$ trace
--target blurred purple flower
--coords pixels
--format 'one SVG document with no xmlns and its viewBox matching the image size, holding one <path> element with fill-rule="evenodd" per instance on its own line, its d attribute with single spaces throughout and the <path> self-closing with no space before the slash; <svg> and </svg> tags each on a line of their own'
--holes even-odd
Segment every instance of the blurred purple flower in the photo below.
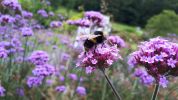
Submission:
<svg viewBox="0 0 178 100">
<path fill-rule="evenodd" d="M 53 21 L 50 23 L 50 27 L 53 28 L 58 28 L 62 26 L 62 22 L 58 21 Z"/>
<path fill-rule="evenodd" d="M 47 12 L 43 9 L 41 9 L 37 11 L 38 14 L 45 18 L 49 17 L 48 16 Z"/>
<path fill-rule="evenodd" d="M 54 12 L 50 11 L 48 14 L 50 15 L 48 16 L 55 16 Z"/>
<path fill-rule="evenodd" d="M 54 81 L 50 79 L 47 79 L 46 82 L 47 85 L 50 86 L 54 83 Z"/>
<path fill-rule="evenodd" d="M 34 51 L 29 58 L 29 59 L 33 64 L 38 65 L 42 65 L 46 64 L 49 60 L 49 56 L 45 51 L 37 50 L 38 51 Z"/>
<path fill-rule="evenodd" d="M 59 78 L 60 82 L 64 82 L 65 78 L 64 76 L 59 76 Z"/>
<path fill-rule="evenodd" d="M 22 96 L 24 96 L 24 89 L 22 88 L 17 88 L 16 91 L 17 95 Z"/>
<path fill-rule="evenodd" d="M 42 83 L 43 77 L 36 77 L 30 76 L 29 78 L 28 76 L 27 83 L 28 87 L 32 88 L 33 87 L 37 87 L 41 85 Z"/>
<path fill-rule="evenodd" d="M 80 86 L 78 86 L 76 90 L 76 93 L 80 95 L 81 96 L 85 96 L 86 94 L 86 89 L 84 87 Z"/>
<path fill-rule="evenodd" d="M 1 3 L 3 6 L 12 10 L 21 10 L 22 9 L 20 3 L 19 4 L 18 0 L 3 0 Z"/>
<path fill-rule="evenodd" d="M 26 11 L 22 11 L 22 15 L 24 18 L 31 19 L 33 17 L 33 13 Z"/>
<path fill-rule="evenodd" d="M 71 21 L 73 20 L 69 20 L 66 22 L 70 25 L 74 25 L 82 27 L 89 27 L 91 24 L 89 20 L 87 19 L 78 19 L 80 20 L 75 20 Z"/>
<path fill-rule="evenodd" d="M 5 88 L 0 85 L 0 97 L 6 96 L 5 95 L 4 91 L 5 92 L 6 91 Z"/>
<path fill-rule="evenodd" d="M 57 86 L 55 89 L 56 91 L 62 93 L 60 92 L 65 92 L 66 88 L 64 85 L 60 85 L 62 86 Z"/>
<path fill-rule="evenodd" d="M 126 45 L 123 39 L 118 36 L 109 36 L 108 39 L 111 44 L 114 45 L 116 44 L 119 48 L 123 47 L 127 46 Z"/>
<path fill-rule="evenodd" d="M 71 72 L 68 76 L 70 79 L 76 81 L 78 78 L 76 74 L 72 73 Z"/>
<path fill-rule="evenodd" d="M 2 47 L 0 47 L 0 58 L 7 58 L 8 56 L 8 51 Z"/>
<path fill-rule="evenodd" d="M 23 36 L 25 37 L 32 36 L 34 34 L 32 29 L 27 27 L 23 27 L 21 30 Z"/>
<path fill-rule="evenodd" d="M 55 73 L 55 67 L 51 65 L 47 64 L 43 65 L 40 65 L 36 66 L 34 70 L 32 71 L 33 75 L 41 77 L 45 76 L 43 77 L 49 76 Z"/>
<path fill-rule="evenodd" d="M 0 16 L 0 23 L 14 23 L 15 22 L 15 18 L 14 18 L 9 15 L 4 15 Z"/>
<path fill-rule="evenodd" d="M 94 11 L 87 11 L 86 13 L 85 11 L 84 17 L 85 17 L 94 23 L 98 25 L 100 25 L 103 20 L 104 17 L 103 16 L 100 12 Z"/>
</svg>

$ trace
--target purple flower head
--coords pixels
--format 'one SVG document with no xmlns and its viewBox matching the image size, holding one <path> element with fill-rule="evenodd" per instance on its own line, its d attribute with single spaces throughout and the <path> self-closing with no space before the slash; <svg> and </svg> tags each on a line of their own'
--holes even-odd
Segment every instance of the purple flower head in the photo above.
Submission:
<svg viewBox="0 0 178 100">
<path fill-rule="evenodd" d="M 2 47 L 0 47 L 0 58 L 4 58 L 3 59 L 8 57 L 8 51 Z"/>
<path fill-rule="evenodd" d="M 47 18 L 48 16 L 47 12 L 43 9 L 40 9 L 40 11 L 39 9 L 37 13 L 42 16 L 42 17 Z"/>
<path fill-rule="evenodd" d="M 67 76 L 72 80 L 76 81 L 78 78 L 76 74 L 72 73 Z"/>
<path fill-rule="evenodd" d="M 81 96 L 85 96 L 86 94 L 86 89 L 84 87 L 80 86 L 78 86 L 76 90 L 76 93 Z"/>
<path fill-rule="evenodd" d="M 24 89 L 22 88 L 17 88 L 16 91 L 17 95 L 22 96 L 24 96 Z"/>
<path fill-rule="evenodd" d="M 60 82 L 64 82 L 65 78 L 64 76 L 60 76 L 59 79 Z"/>
<path fill-rule="evenodd" d="M 48 16 L 55 16 L 54 12 L 50 11 L 48 14 L 50 15 Z"/>
<path fill-rule="evenodd" d="M 22 9 L 20 3 L 19 4 L 18 0 L 3 0 L 1 3 L 3 6 L 12 10 L 21 10 Z"/>
<path fill-rule="evenodd" d="M 33 17 L 33 13 L 26 11 L 22 11 L 22 16 L 27 19 L 31 19 Z"/>
<path fill-rule="evenodd" d="M 30 76 L 32 77 L 28 77 L 27 82 L 28 87 L 32 88 L 33 87 L 37 87 L 41 85 L 42 83 L 43 78 L 41 77 L 34 77 Z"/>
<path fill-rule="evenodd" d="M 163 88 L 167 87 L 168 83 L 168 79 L 167 81 L 166 77 L 162 76 L 164 77 L 160 77 L 159 82 L 159 83 Z"/>
<path fill-rule="evenodd" d="M 23 36 L 25 37 L 32 36 L 34 34 L 32 29 L 27 27 L 23 27 L 21 30 Z"/>
<path fill-rule="evenodd" d="M 65 92 L 66 88 L 64 85 L 60 85 L 62 86 L 57 86 L 55 89 L 56 91 L 61 93 L 64 92 Z"/>
<path fill-rule="evenodd" d="M 123 39 L 118 36 L 109 36 L 108 38 L 109 42 L 113 45 L 117 45 L 119 48 L 123 47 L 127 46 L 126 45 Z"/>
<path fill-rule="evenodd" d="M 8 28 L 9 27 L 4 26 L 0 26 L 0 35 L 4 35 L 6 32 Z"/>
<path fill-rule="evenodd" d="M 52 80 L 48 79 L 47 81 L 46 79 L 46 83 L 49 87 L 50 86 L 55 82 Z"/>
<path fill-rule="evenodd" d="M 88 19 L 95 23 L 101 24 L 99 23 L 102 22 L 103 18 L 103 16 L 100 12 L 92 11 L 88 11 L 86 12 L 85 12 L 84 16 Z"/>
<path fill-rule="evenodd" d="M 155 78 L 155 82 L 160 83 L 160 82 L 161 80 L 163 84 L 161 85 L 164 87 L 167 85 L 163 85 L 166 83 L 166 84 L 169 82 L 162 80 L 166 78 L 161 78 L 159 77 L 164 77 L 169 75 L 176 76 L 178 75 L 178 59 L 177 55 L 178 51 L 178 45 L 174 43 L 170 42 L 169 41 L 159 37 L 151 39 L 148 41 L 144 42 L 143 41 L 139 47 L 139 50 L 131 54 L 129 59 L 128 63 L 133 66 L 137 69 L 137 66 L 144 66 L 148 74 Z"/>
<path fill-rule="evenodd" d="M 38 65 L 42 65 L 46 64 L 49 60 L 49 56 L 45 51 L 37 50 L 38 51 L 34 51 L 29 58 L 29 59 L 33 64 Z"/>
<path fill-rule="evenodd" d="M 53 21 L 50 23 L 50 27 L 53 28 L 58 28 L 62 26 L 62 22 L 58 21 Z"/>
<path fill-rule="evenodd" d="M 9 23 L 14 23 L 15 22 L 15 18 L 14 18 L 9 15 L 3 15 L 1 16 L 0 17 L 0 23 L 6 23 L 4 24 Z"/>
<path fill-rule="evenodd" d="M 86 73 L 92 73 L 90 72 L 98 68 L 102 67 L 107 68 L 111 66 L 114 62 L 119 61 L 117 60 L 122 58 L 121 57 L 119 54 L 119 50 L 116 45 L 113 46 L 106 43 L 102 43 L 104 44 L 99 44 L 94 48 L 89 49 L 87 52 L 82 52 L 78 57 L 78 59 L 77 66 L 80 67 L 86 68 Z"/>
<path fill-rule="evenodd" d="M 6 92 L 5 88 L 0 85 L 0 95 L 1 97 L 5 96 L 5 90 Z"/>
<path fill-rule="evenodd" d="M 49 76 L 55 73 L 55 67 L 51 65 L 47 64 L 43 65 L 40 65 L 36 66 L 34 70 L 32 71 L 33 75 L 37 76 L 41 77 L 39 76 L 43 77 L 44 75 L 44 77 Z"/>
<path fill-rule="evenodd" d="M 69 20 L 66 22 L 70 25 L 74 25 L 82 27 L 90 27 L 91 24 L 89 20 L 87 19 L 78 19 L 80 20 L 75 20 L 71 21 L 73 20 Z"/>
<path fill-rule="evenodd" d="M 140 78 L 140 82 L 146 85 L 150 85 L 154 82 L 154 78 L 146 72 L 147 71 L 142 68 L 137 68 L 134 73 L 135 76 L 139 78 Z"/>
</svg>

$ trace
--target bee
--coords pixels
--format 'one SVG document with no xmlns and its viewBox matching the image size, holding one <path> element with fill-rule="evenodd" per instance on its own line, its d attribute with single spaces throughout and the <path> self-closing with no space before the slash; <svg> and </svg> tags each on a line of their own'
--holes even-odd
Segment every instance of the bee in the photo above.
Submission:
<svg viewBox="0 0 178 100">
<path fill-rule="evenodd" d="M 81 38 L 85 38 L 83 45 L 85 50 L 86 51 L 87 51 L 95 46 L 96 48 L 96 45 L 103 43 L 106 39 L 103 32 L 101 31 L 95 31 L 94 34 L 89 35 L 85 35 L 81 36 Z"/>
</svg>

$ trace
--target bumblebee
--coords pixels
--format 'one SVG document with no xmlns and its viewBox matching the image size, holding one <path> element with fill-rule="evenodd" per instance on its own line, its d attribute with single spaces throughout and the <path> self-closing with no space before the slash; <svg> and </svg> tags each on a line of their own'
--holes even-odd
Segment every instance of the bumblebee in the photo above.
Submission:
<svg viewBox="0 0 178 100">
<path fill-rule="evenodd" d="M 103 32 L 101 31 L 96 31 L 95 30 L 94 35 L 89 35 L 87 39 L 85 40 L 83 44 L 85 51 L 87 51 L 93 47 L 104 42 L 106 39 Z"/>
</svg>

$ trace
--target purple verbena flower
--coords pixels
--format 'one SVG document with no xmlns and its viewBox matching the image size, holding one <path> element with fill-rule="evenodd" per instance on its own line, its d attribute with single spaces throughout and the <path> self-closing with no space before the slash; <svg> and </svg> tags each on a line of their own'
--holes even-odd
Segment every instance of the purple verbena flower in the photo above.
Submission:
<svg viewBox="0 0 178 100">
<path fill-rule="evenodd" d="M 30 76 L 29 78 L 28 76 L 27 83 L 28 87 L 32 88 L 33 87 L 37 87 L 41 85 L 42 83 L 43 77 L 34 77 Z"/>
<path fill-rule="evenodd" d="M 33 13 L 26 11 L 22 11 L 22 15 L 24 18 L 31 19 L 33 17 Z"/>
<path fill-rule="evenodd" d="M 15 22 L 15 18 L 14 18 L 9 15 L 3 15 L 1 16 L 0 17 L 0 23 L 6 23 L 4 24 L 9 23 L 14 23 Z"/>
<path fill-rule="evenodd" d="M 1 47 L 0 48 L 0 58 L 7 58 L 8 56 L 8 52 L 5 48 Z"/>
<path fill-rule="evenodd" d="M 23 36 L 25 37 L 32 36 L 34 34 L 32 29 L 27 27 L 23 27 L 21 30 Z"/>
<path fill-rule="evenodd" d="M 55 89 L 56 91 L 61 93 L 64 92 L 65 92 L 66 88 L 64 85 L 60 85 L 62 86 L 57 86 Z"/>
<path fill-rule="evenodd" d="M 119 61 L 117 60 L 122 58 L 121 57 L 119 54 L 119 50 L 116 45 L 113 46 L 106 43 L 102 43 L 104 44 L 98 44 L 97 47 L 92 48 L 90 49 L 86 52 L 82 52 L 79 56 L 78 58 L 79 58 L 77 65 L 79 67 L 81 67 L 86 68 L 86 72 L 89 73 L 93 70 L 97 69 L 98 68 L 102 68 L 100 67 L 106 68 L 110 67 L 114 62 Z M 90 68 L 87 68 L 88 67 Z"/>
<path fill-rule="evenodd" d="M 29 58 L 29 59 L 33 64 L 38 65 L 42 65 L 46 64 L 49 60 L 49 56 L 45 51 L 37 50 L 38 51 L 34 51 Z"/>
<path fill-rule="evenodd" d="M 19 4 L 18 0 L 3 0 L 1 3 L 3 6 L 12 10 L 21 10 L 22 9 L 20 3 Z"/>
<path fill-rule="evenodd" d="M 0 95 L 1 97 L 5 96 L 5 90 L 6 92 L 5 88 L 0 85 Z"/>
<path fill-rule="evenodd" d="M 76 93 L 81 96 L 85 96 L 86 94 L 86 89 L 84 87 L 80 86 L 78 86 L 76 90 Z"/>
<path fill-rule="evenodd" d="M 50 27 L 53 28 L 58 28 L 62 26 L 62 22 L 58 21 L 53 21 L 50 23 Z"/>
<path fill-rule="evenodd" d="M 178 76 L 178 44 L 170 42 L 169 41 L 159 37 L 151 39 L 148 41 L 144 42 L 143 41 L 139 47 L 139 50 L 131 54 L 128 63 L 130 64 L 128 65 L 134 66 L 137 70 L 137 66 L 144 66 L 148 74 L 155 78 L 155 82 L 160 83 L 160 84 L 162 87 L 166 87 L 166 85 L 168 82 L 166 78 L 166 76 L 170 75 L 174 76 Z"/>
<path fill-rule="evenodd" d="M 43 64 L 45 65 L 39 65 L 35 67 L 35 70 L 34 68 L 32 72 L 33 74 L 33 75 L 41 77 L 45 76 L 43 77 L 49 76 L 55 73 L 55 67 L 51 65 L 47 64 Z"/>
<path fill-rule="evenodd" d="M 68 76 L 70 79 L 76 81 L 78 78 L 76 74 L 72 73 L 71 72 Z"/>
<path fill-rule="evenodd" d="M 47 18 L 48 16 L 47 12 L 43 9 L 40 9 L 40 11 L 39 9 L 37 13 L 42 16 L 42 17 Z"/>
<path fill-rule="evenodd" d="M 126 45 L 123 39 L 118 36 L 109 36 L 108 39 L 111 44 L 114 45 L 116 44 L 119 48 L 123 47 L 127 46 Z"/>
</svg>

